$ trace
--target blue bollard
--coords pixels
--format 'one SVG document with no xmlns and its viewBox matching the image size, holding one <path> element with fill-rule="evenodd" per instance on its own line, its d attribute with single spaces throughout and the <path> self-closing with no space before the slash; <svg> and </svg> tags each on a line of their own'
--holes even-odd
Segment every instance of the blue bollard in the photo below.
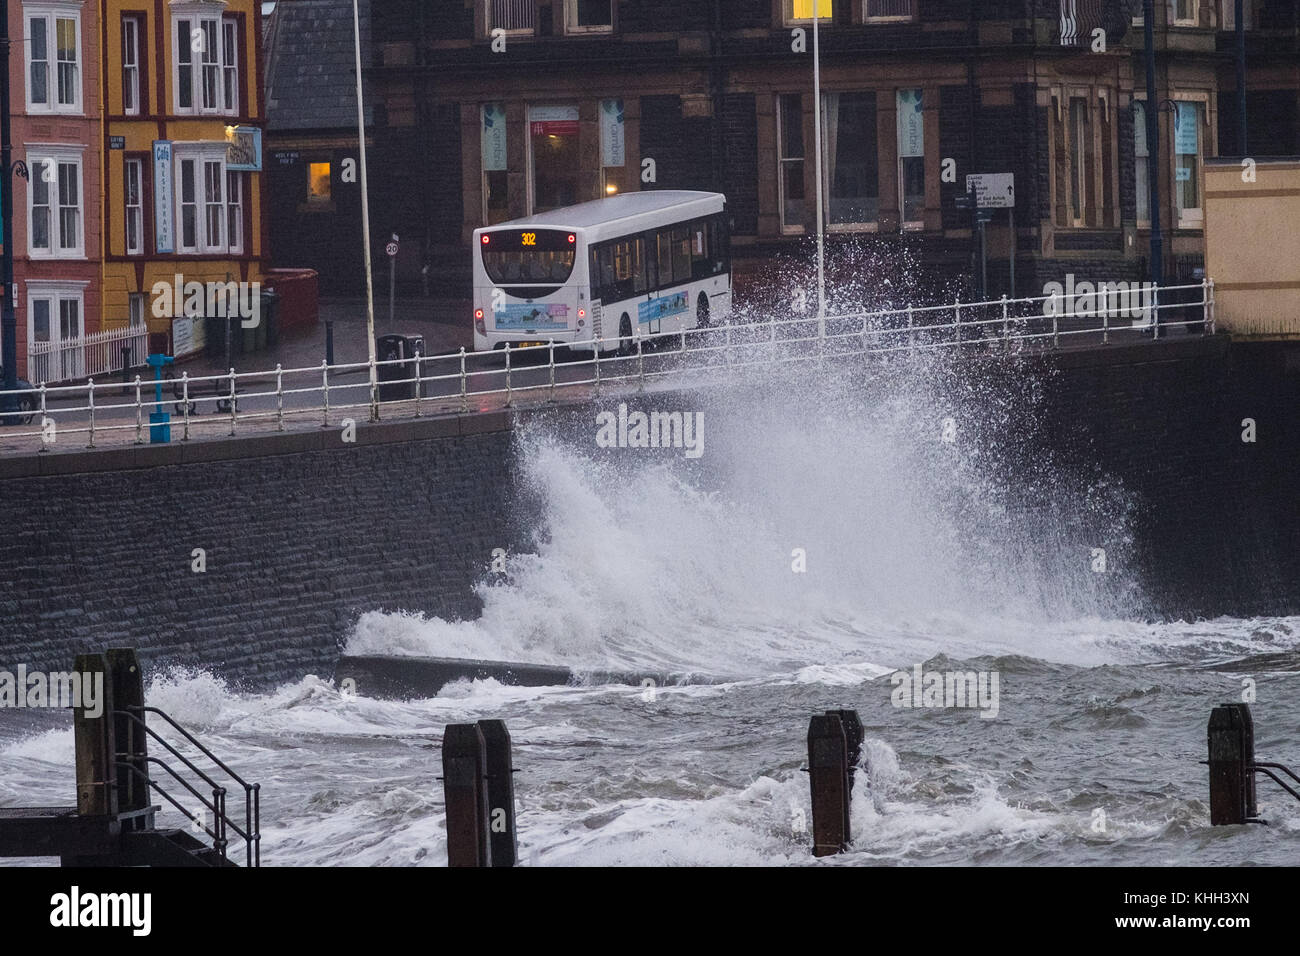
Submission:
<svg viewBox="0 0 1300 956">
<path fill-rule="evenodd" d="M 161 410 L 162 400 L 162 367 L 173 362 L 173 357 L 163 354 L 152 354 L 147 357 L 147 363 L 155 369 L 155 411 L 150 413 L 149 417 L 150 425 L 150 443 L 170 443 L 170 414 Z"/>
</svg>

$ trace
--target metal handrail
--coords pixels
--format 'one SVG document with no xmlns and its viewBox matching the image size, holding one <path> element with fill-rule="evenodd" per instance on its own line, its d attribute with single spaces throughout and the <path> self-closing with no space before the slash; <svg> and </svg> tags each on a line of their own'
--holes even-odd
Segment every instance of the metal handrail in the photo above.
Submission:
<svg viewBox="0 0 1300 956">
<path fill-rule="evenodd" d="M 216 832 L 210 829 L 179 802 L 156 781 L 129 761 L 116 761 L 117 768 L 128 770 L 140 778 L 151 788 L 165 799 L 192 823 L 197 822 L 204 832 L 214 840 L 214 849 L 226 859 L 228 842 L 224 835 L 224 827 L 228 822 L 224 812 L 224 790 L 220 789 L 214 791 L 214 798 L 211 803 L 190 784 L 182 778 L 169 765 L 157 758 L 149 757 L 147 761 L 159 765 L 169 773 L 209 810 L 213 813 L 213 824 L 219 828 Z M 238 831 L 231 822 L 230 826 Z"/>
<path fill-rule="evenodd" d="M 700 372 L 734 372 L 749 367 L 954 348 L 961 351 L 999 343 L 1057 348 L 1079 335 L 1099 336 L 1108 348 L 1120 338 L 1113 316 L 1127 306 L 1131 317 L 1136 307 L 1148 322 L 1135 328 L 1159 335 L 1160 328 L 1199 327 L 1205 335 L 1215 332 L 1213 279 L 1152 289 L 1150 307 L 1111 287 L 1093 293 L 1090 309 L 1073 309 L 1063 294 L 1008 299 L 850 311 L 827 316 L 825 336 L 817 335 L 815 314 L 748 322 L 724 322 L 705 327 L 642 335 L 631 354 L 603 357 L 593 344 L 610 345 L 609 339 L 515 345 L 505 351 L 505 366 L 474 368 L 469 360 L 498 363 L 503 352 L 454 352 L 400 359 L 242 372 L 230 371 L 181 379 L 183 437 L 187 441 L 196 425 L 226 416 L 232 436 L 244 424 L 262 421 L 280 431 L 290 416 L 311 417 L 327 428 L 331 416 L 365 408 L 374 421 L 380 409 L 410 404 L 409 414 L 422 417 L 428 398 L 470 412 L 470 400 L 503 399 L 507 407 L 555 400 L 557 388 L 591 386 L 596 393 L 616 383 L 643 389 L 647 380 Z M 92 379 L 84 384 L 47 386 L 3 394 L 39 395 L 38 425 L 51 416 L 86 416 L 83 420 L 56 422 L 59 434 L 86 434 L 92 448 L 97 435 L 133 431 L 136 444 L 144 444 L 144 411 L 163 411 L 174 399 L 154 400 L 148 381 L 138 381 L 133 399 L 113 401 L 118 383 L 96 385 Z M 592 349 L 589 355 L 563 366 L 591 373 L 557 384 L 555 346 Z M 674 343 L 655 356 L 668 367 L 647 370 L 645 350 L 656 343 Z M 381 381 L 380 369 L 414 366 L 414 374 Z M 535 385 L 522 380 L 528 356 L 539 356 L 545 363 L 531 365 L 538 378 Z M 41 429 L 30 431 L 0 431 L 2 438 L 44 438 Z M 1170 303 L 1168 292 L 1199 290 L 1199 299 Z M 213 407 L 220 414 L 206 420 L 192 417 L 189 406 Z M 369 375 L 348 383 L 339 377 L 373 370 L 378 386 L 372 395 Z M 1198 317 L 1176 320 L 1164 317 L 1170 310 L 1199 309 Z M 391 384 L 414 394 L 385 400 L 380 397 Z M 84 397 L 84 403 L 51 408 L 50 399 Z M 316 403 L 294 406 L 285 403 L 306 396 L 316 397 Z M 265 409 L 252 407 L 260 399 Z"/>
<path fill-rule="evenodd" d="M 214 801 L 220 805 L 219 812 L 210 806 L 217 815 L 214 820 L 221 832 L 219 849 L 224 857 L 225 832 L 228 827 L 245 840 L 246 848 L 246 866 L 260 866 L 260 785 L 248 783 L 209 749 L 164 711 L 156 707 L 136 705 L 117 711 L 143 729 L 147 735 L 160 744 L 187 769 L 198 776 L 214 790 Z M 202 769 L 149 726 L 142 715 L 147 713 L 156 714 L 243 789 L 245 797 L 245 823 L 243 829 L 228 817 L 225 807 L 225 790 Z M 179 780 L 181 779 L 170 766 L 154 757 L 147 757 L 148 762 L 156 762 Z M 189 785 L 182 781 L 194 795 L 199 796 Z"/>
</svg>

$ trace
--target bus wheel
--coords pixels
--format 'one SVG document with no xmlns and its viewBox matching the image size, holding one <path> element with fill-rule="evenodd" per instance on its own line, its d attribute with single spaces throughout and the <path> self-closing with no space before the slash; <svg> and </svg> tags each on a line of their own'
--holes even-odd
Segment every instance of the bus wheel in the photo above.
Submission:
<svg viewBox="0 0 1300 956">
<path fill-rule="evenodd" d="M 626 357 L 635 353 L 635 343 L 632 336 L 632 329 L 629 315 L 625 312 L 620 319 L 619 336 L 619 343 L 617 352 L 620 357 Z"/>
<path fill-rule="evenodd" d="M 697 308 L 697 326 L 701 328 L 710 328 L 710 307 L 708 298 L 705 293 L 701 293 L 699 297 Z"/>
</svg>

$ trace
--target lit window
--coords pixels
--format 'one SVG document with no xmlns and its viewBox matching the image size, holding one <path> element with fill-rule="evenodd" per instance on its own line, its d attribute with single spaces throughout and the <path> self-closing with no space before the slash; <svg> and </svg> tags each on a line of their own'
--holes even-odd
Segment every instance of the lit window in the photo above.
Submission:
<svg viewBox="0 0 1300 956">
<path fill-rule="evenodd" d="M 784 15 L 786 23 L 811 22 L 814 16 L 814 0 L 784 0 Z M 817 19 L 821 21 L 832 20 L 834 0 L 815 0 Z"/>
<path fill-rule="evenodd" d="M 331 166 L 330 162 L 313 162 L 308 165 L 308 203 L 329 203 L 332 197 Z"/>
</svg>

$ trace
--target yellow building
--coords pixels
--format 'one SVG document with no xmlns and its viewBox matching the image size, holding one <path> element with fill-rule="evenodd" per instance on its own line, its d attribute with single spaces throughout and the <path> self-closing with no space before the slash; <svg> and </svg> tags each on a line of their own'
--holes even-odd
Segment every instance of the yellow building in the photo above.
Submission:
<svg viewBox="0 0 1300 956">
<path fill-rule="evenodd" d="M 147 323 L 153 351 L 161 344 L 158 333 L 167 333 L 168 351 L 179 357 L 202 346 L 204 323 L 185 319 L 186 287 L 219 282 L 233 294 L 237 287 L 245 302 L 254 300 L 262 277 L 265 240 L 262 211 L 261 136 L 265 112 L 262 81 L 260 0 L 102 0 L 103 175 L 101 184 L 104 327 Z M 210 294 L 205 314 L 214 315 Z"/>
<path fill-rule="evenodd" d="M 1215 317 L 1218 328 L 1232 333 L 1236 338 L 1269 339 L 1300 339 L 1300 233 L 1295 226 L 1300 217 L 1300 161 L 1293 159 L 1224 159 L 1206 163 L 1205 181 L 1206 274 L 1215 281 Z"/>
</svg>

